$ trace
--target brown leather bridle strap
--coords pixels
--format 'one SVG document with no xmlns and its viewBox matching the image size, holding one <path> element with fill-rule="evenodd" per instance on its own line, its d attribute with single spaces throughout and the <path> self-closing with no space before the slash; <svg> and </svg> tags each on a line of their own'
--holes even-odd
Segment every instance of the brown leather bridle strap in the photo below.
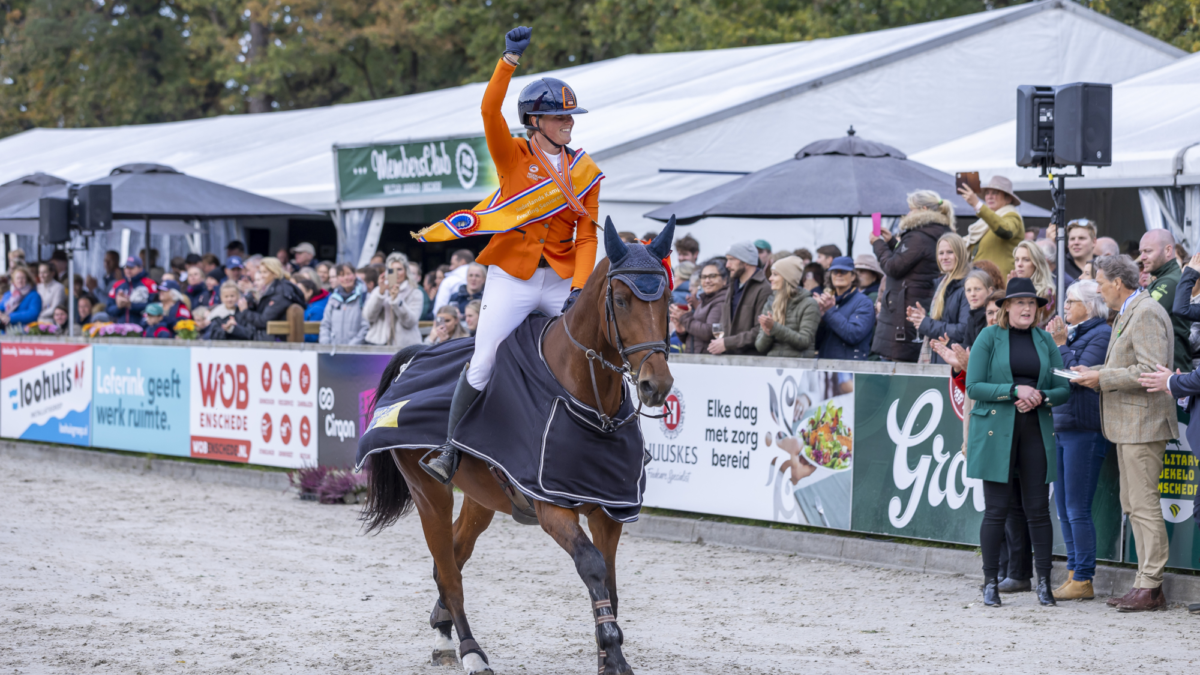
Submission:
<svg viewBox="0 0 1200 675">
<path fill-rule="evenodd" d="M 632 384 L 640 377 L 640 373 L 646 362 L 654 353 L 662 353 L 664 358 L 668 358 L 670 350 L 669 334 L 665 340 L 639 343 L 628 347 L 624 346 L 613 307 L 612 278 L 617 275 L 630 273 L 622 270 L 610 270 L 606 278 L 605 301 L 605 337 L 610 345 L 616 349 L 622 361 L 621 367 L 611 363 L 596 350 L 585 346 L 571 334 L 565 314 L 559 317 L 569 341 L 577 348 L 585 353 L 589 369 L 589 373 L 596 402 L 596 411 L 602 429 L 607 432 L 615 431 L 640 416 L 652 419 L 660 419 L 666 417 L 667 413 L 656 415 L 643 413 L 640 398 L 635 414 L 616 424 L 604 411 L 602 399 L 599 392 L 595 371 L 595 362 L 599 361 L 602 366 L 618 374 L 623 380 L 627 380 Z M 645 352 L 635 372 L 629 361 L 629 355 L 639 352 Z M 660 274 L 666 276 L 665 272 L 639 272 L 643 274 Z"/>
</svg>

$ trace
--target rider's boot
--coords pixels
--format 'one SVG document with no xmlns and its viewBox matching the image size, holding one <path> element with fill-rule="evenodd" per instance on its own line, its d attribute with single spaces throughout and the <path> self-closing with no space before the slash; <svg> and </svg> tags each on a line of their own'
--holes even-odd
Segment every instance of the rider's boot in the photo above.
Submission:
<svg viewBox="0 0 1200 675">
<path fill-rule="evenodd" d="M 450 483 L 459 465 L 461 452 L 458 448 L 451 444 L 450 440 L 457 425 L 471 404 L 477 399 L 481 392 L 473 388 L 467 381 L 467 367 L 464 368 L 457 382 L 450 406 L 446 444 L 438 448 L 440 454 L 426 462 L 419 464 L 423 469 L 441 483 L 445 485 Z"/>
</svg>

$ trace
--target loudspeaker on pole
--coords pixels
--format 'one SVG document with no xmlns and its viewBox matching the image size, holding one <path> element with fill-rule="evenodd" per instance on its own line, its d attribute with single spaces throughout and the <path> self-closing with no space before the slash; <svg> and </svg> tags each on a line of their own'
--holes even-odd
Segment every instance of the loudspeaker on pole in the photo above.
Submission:
<svg viewBox="0 0 1200 675">
<path fill-rule="evenodd" d="M 70 203 L 66 198 L 48 197 L 42 197 L 39 201 L 39 234 L 43 243 L 50 244 L 64 243 L 70 239 Z"/>
<path fill-rule="evenodd" d="M 108 184 L 86 184 L 79 187 L 75 199 L 75 203 L 77 210 L 78 226 L 82 231 L 112 230 L 112 186 Z"/>
</svg>

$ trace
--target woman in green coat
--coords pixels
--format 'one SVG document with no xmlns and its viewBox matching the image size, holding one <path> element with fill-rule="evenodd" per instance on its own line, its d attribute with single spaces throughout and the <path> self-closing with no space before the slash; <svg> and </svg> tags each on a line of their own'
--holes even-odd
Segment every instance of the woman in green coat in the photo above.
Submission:
<svg viewBox="0 0 1200 675">
<path fill-rule="evenodd" d="M 1049 484 L 1054 482 L 1056 462 L 1051 407 L 1067 402 L 1070 393 L 1068 380 L 1052 374 L 1053 369 L 1063 369 L 1062 357 L 1051 335 L 1035 326 L 1039 307 L 1046 305 L 1028 278 L 1010 279 L 996 325 L 984 329 L 973 344 L 967 369 L 966 394 L 976 403 L 971 411 L 966 475 L 983 481 L 985 511 L 980 533 L 985 583 L 983 592 L 985 605 L 999 606 L 998 575 L 1001 551 L 1005 543 L 1005 524 L 1011 497 L 1016 491 L 1028 521 L 1038 578 L 1036 593 L 1043 606 L 1056 604 L 1049 587 L 1053 533 L 1049 512 Z"/>
<path fill-rule="evenodd" d="M 768 298 L 758 319 L 759 329 L 755 339 L 755 347 L 759 353 L 769 356 L 807 358 L 816 358 L 815 339 L 821 316 L 818 304 L 810 292 L 801 286 L 804 268 L 800 258 L 791 255 L 772 264 L 769 281 L 773 292 Z"/>
</svg>

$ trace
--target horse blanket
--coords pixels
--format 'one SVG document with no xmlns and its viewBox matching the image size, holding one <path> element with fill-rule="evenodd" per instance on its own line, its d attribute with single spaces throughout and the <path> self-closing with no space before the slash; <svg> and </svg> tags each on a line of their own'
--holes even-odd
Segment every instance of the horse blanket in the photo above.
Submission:
<svg viewBox="0 0 1200 675">
<path fill-rule="evenodd" d="M 627 523 L 637 520 L 645 487 L 644 442 L 636 419 L 609 432 L 601 428 L 597 410 L 573 398 L 556 380 L 542 356 L 542 341 L 553 319 L 542 316 L 527 318 L 499 348 L 494 373 L 486 389 L 472 405 L 453 433 L 452 442 L 464 452 L 496 466 L 529 498 L 569 508 L 585 504 L 599 504 L 612 519 Z M 392 449 L 434 448 L 445 442 L 449 406 L 458 377 L 473 353 L 474 340 L 465 338 L 446 342 L 418 353 L 377 402 L 368 430 L 360 439 L 357 462 L 360 467 L 369 454 Z M 627 390 L 614 420 L 620 424 L 637 414 Z"/>
</svg>

